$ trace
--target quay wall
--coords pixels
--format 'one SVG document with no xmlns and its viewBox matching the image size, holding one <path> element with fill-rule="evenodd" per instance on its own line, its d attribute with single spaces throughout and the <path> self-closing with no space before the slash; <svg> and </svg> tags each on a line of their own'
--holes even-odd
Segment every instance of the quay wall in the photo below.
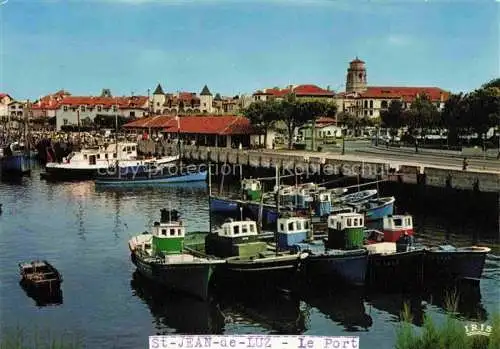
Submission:
<svg viewBox="0 0 500 349">
<path fill-rule="evenodd" d="M 359 176 L 365 179 L 375 179 L 381 177 L 393 181 L 411 184 L 422 184 L 432 187 L 449 188 L 498 193 L 500 189 L 500 173 L 494 172 L 469 170 L 465 171 L 455 168 L 450 168 L 419 164 L 406 164 L 400 161 L 393 161 L 375 160 L 371 158 L 364 158 L 358 155 L 350 156 L 335 155 L 327 156 L 320 153 L 312 155 L 297 154 L 275 151 L 242 150 L 226 148 L 215 148 L 180 145 L 182 157 L 186 160 L 205 162 L 209 161 L 220 164 L 241 165 L 257 168 L 271 169 L 277 166 L 284 170 L 308 172 L 314 174 L 320 171 L 326 175 L 344 175 Z M 178 151 L 178 146 L 171 143 L 155 143 L 151 141 L 141 141 L 138 149 L 143 152 L 171 154 Z"/>
</svg>

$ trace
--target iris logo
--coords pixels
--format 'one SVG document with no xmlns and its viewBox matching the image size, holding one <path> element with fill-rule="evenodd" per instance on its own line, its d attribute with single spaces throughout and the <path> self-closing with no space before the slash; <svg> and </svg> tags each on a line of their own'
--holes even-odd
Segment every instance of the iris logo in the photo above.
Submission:
<svg viewBox="0 0 500 349">
<path fill-rule="evenodd" d="M 476 336 L 474 335 L 490 336 L 490 335 L 492 331 L 492 327 L 489 325 L 471 323 L 473 324 L 466 325 L 464 326 L 465 330 L 467 336 Z"/>
</svg>

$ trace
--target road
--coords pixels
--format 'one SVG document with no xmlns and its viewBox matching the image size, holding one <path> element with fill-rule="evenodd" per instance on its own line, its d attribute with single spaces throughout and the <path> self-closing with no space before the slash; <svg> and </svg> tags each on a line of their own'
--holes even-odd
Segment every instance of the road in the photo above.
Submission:
<svg viewBox="0 0 500 349">
<path fill-rule="evenodd" d="M 405 162 L 409 164 L 417 164 L 462 169 L 463 157 L 455 155 L 431 153 L 426 148 L 417 153 L 406 150 L 398 150 L 398 148 L 389 148 L 373 147 L 370 141 L 362 140 L 348 140 L 345 144 L 345 155 L 340 155 L 341 151 L 341 146 L 323 146 L 325 151 L 319 152 L 305 151 L 304 154 L 311 156 L 320 156 L 320 154 L 337 158 L 341 156 L 351 160 L 353 156 L 361 157 L 367 161 L 371 160 L 386 161 Z M 468 163 L 468 170 L 490 171 L 500 173 L 500 160 L 492 159 L 484 159 L 476 157 L 467 159 Z M 293 155 L 301 152 L 299 151 L 293 151 Z"/>
</svg>

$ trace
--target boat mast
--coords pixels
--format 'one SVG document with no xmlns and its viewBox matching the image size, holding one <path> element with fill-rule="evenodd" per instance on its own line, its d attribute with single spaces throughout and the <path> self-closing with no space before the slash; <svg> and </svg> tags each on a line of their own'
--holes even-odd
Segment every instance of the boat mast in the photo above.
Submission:
<svg viewBox="0 0 500 349">
<path fill-rule="evenodd" d="M 208 164 L 208 202 L 209 212 L 208 210 L 209 216 L 209 233 L 213 232 L 212 231 L 212 218 L 210 206 L 211 192 L 212 187 L 211 174 L 211 164 L 209 159 Z"/>
<path fill-rule="evenodd" d="M 115 122 L 115 143 L 116 159 L 116 167 L 117 171 L 119 171 L 118 164 L 119 166 L 118 140 L 118 102 L 116 99 L 116 103 Z"/>
<path fill-rule="evenodd" d="M 278 235 L 277 237 L 278 220 L 280 216 L 280 201 L 279 196 L 280 198 L 279 191 L 280 182 L 279 175 L 279 164 L 276 164 L 276 184 L 278 188 L 278 192 L 276 194 L 276 199 L 277 217 L 275 231 L 275 251 L 276 257 L 278 254 Z"/>
</svg>

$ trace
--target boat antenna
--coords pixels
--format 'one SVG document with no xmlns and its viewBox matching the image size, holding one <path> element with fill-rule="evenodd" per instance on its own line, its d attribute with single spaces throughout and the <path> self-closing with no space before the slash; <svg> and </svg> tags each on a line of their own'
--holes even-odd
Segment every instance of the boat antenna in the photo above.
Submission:
<svg viewBox="0 0 500 349">
<path fill-rule="evenodd" d="M 276 257 L 278 254 L 278 238 L 277 234 L 278 220 L 280 216 L 280 203 L 279 196 L 280 198 L 279 192 L 280 180 L 279 175 L 280 177 L 280 170 L 279 163 L 277 163 L 276 166 L 276 184 L 278 188 L 278 190 L 276 194 L 276 198 L 277 218 L 275 230 L 275 251 Z"/>
</svg>

